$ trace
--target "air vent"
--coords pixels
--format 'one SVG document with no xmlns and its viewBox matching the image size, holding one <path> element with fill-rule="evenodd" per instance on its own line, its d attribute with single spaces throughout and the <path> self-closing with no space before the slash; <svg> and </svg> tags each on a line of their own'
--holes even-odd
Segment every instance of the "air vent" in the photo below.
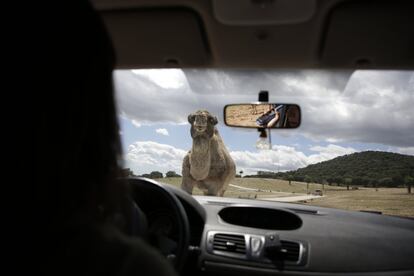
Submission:
<svg viewBox="0 0 414 276">
<path fill-rule="evenodd" d="M 245 238 L 243 235 L 221 234 L 215 234 L 214 236 L 213 245 L 213 249 L 215 250 L 231 252 L 241 254 L 246 254 L 246 245 Z"/>
<path fill-rule="evenodd" d="M 288 241 L 281 240 L 282 248 L 283 249 L 286 251 L 284 257 L 285 255 L 285 261 L 299 262 L 300 247 L 299 243 Z"/>
</svg>

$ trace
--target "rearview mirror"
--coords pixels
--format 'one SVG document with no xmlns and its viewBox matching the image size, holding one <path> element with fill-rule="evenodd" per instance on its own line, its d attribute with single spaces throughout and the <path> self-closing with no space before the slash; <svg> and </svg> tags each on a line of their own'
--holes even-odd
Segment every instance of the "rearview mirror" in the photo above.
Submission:
<svg viewBox="0 0 414 276">
<path fill-rule="evenodd" d="M 300 126 L 301 118 L 301 111 L 299 106 L 295 104 L 285 104 L 263 103 L 252 103 L 248 104 L 236 104 L 226 105 L 224 108 L 224 121 L 227 126 L 236 127 L 259 128 L 296 128 Z"/>
</svg>

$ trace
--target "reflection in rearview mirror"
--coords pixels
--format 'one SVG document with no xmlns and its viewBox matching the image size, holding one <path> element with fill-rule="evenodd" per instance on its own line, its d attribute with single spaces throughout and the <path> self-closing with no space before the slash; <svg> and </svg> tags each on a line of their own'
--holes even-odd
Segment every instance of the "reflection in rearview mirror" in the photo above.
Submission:
<svg viewBox="0 0 414 276">
<path fill-rule="evenodd" d="M 299 127 L 301 120 L 301 116 L 300 107 L 295 104 L 284 104 L 262 103 L 253 103 L 249 104 L 238 104 L 226 105 L 224 109 L 224 121 L 227 126 L 237 127 L 258 128 L 295 128 Z"/>
</svg>

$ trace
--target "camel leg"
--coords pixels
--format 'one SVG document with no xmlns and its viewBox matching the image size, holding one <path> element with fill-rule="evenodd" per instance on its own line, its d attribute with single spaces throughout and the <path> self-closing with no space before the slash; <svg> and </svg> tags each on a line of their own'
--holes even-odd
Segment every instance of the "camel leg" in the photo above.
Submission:
<svg viewBox="0 0 414 276">
<path fill-rule="evenodd" d="M 230 181 L 229 177 L 225 177 L 221 182 L 223 184 L 219 186 L 218 189 L 218 193 L 217 195 L 221 197 L 223 197 L 224 194 L 228 187 L 228 185 Z"/>
<path fill-rule="evenodd" d="M 185 191 L 191 195 L 194 187 L 194 181 L 190 178 L 192 177 L 185 177 L 183 176 L 181 187 L 181 189 Z"/>
<path fill-rule="evenodd" d="M 181 189 L 189 193 L 190 194 L 192 194 L 193 189 L 196 184 L 194 179 L 191 177 L 190 172 L 189 156 L 187 155 L 186 155 L 183 161 L 182 174 L 182 180 Z"/>
<path fill-rule="evenodd" d="M 219 194 L 219 190 L 220 188 L 215 181 L 203 181 L 204 186 L 205 188 L 203 192 L 204 192 L 204 195 L 211 196 L 218 196 Z"/>
<path fill-rule="evenodd" d="M 222 183 L 221 187 L 219 191 L 219 196 L 222 197 L 223 197 L 226 190 L 227 190 L 230 183 L 235 177 L 236 172 L 236 168 L 234 163 L 232 159 L 227 156 L 226 159 L 226 163 L 229 164 L 227 168 L 227 172 L 223 179 L 222 178 Z"/>
<path fill-rule="evenodd" d="M 217 187 L 209 187 L 205 192 L 204 190 L 204 195 L 209 196 L 218 196 L 218 191 Z"/>
</svg>

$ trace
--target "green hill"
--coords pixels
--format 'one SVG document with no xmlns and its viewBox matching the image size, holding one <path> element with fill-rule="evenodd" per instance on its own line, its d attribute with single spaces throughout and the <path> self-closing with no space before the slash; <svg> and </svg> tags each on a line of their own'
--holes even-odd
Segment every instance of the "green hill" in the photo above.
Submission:
<svg viewBox="0 0 414 276">
<path fill-rule="evenodd" d="M 414 156 L 403 155 L 395 153 L 374 151 L 365 151 L 342 156 L 330 160 L 307 166 L 307 167 L 284 173 L 278 173 L 277 177 L 299 181 L 325 183 L 348 184 L 370 186 L 386 186 L 390 187 L 401 186 L 408 181 L 412 181 L 412 177 L 414 177 Z"/>
</svg>

